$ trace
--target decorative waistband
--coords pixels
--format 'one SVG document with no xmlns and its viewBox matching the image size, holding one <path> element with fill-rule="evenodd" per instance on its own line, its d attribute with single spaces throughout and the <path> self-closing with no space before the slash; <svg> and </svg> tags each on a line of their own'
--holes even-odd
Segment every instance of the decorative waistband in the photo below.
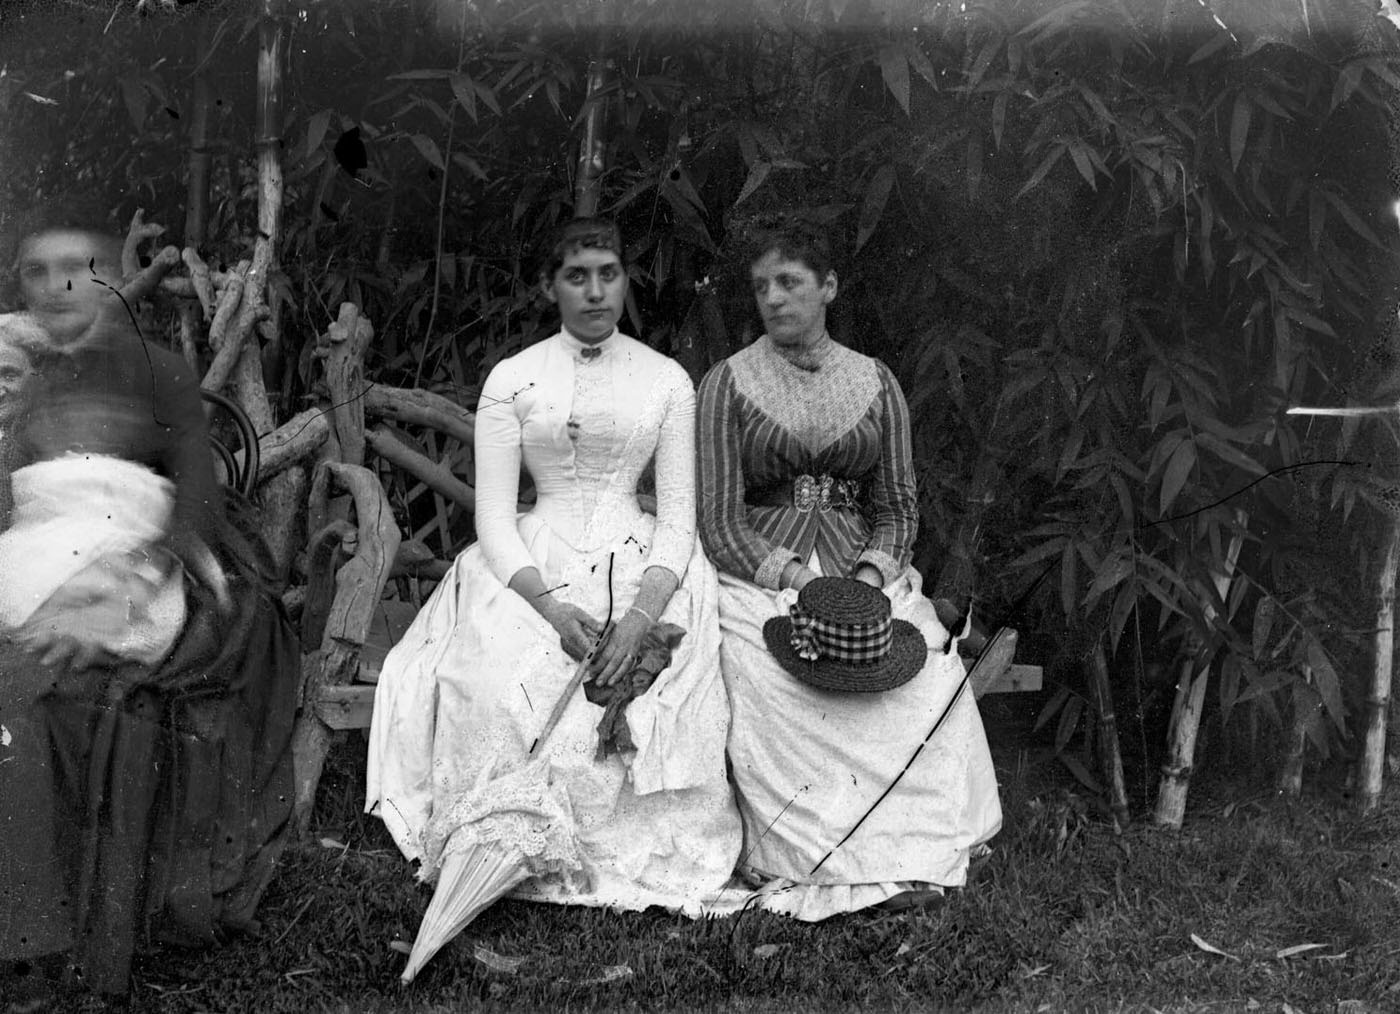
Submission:
<svg viewBox="0 0 1400 1014">
<path fill-rule="evenodd" d="M 791 506 L 801 513 L 807 513 L 815 509 L 824 512 L 834 509 L 859 509 L 862 505 L 862 484 L 860 480 L 837 478 L 828 474 L 814 475 L 802 474 L 789 481 L 770 484 L 745 491 L 745 502 L 751 506 Z"/>
</svg>

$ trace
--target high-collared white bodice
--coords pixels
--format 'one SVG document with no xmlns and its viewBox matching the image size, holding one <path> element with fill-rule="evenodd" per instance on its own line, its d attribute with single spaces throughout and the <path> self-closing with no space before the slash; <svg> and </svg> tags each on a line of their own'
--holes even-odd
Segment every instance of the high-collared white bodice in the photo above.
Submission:
<svg viewBox="0 0 1400 1014">
<path fill-rule="evenodd" d="M 522 537 L 522 528 L 544 525 L 574 549 L 585 553 L 628 535 L 642 516 L 636 497 L 638 479 L 653 457 L 656 463 L 657 520 L 645 561 L 683 575 L 694 540 L 694 392 L 688 376 L 676 362 L 618 331 L 598 345 L 599 355 L 584 357 L 585 345 L 563 331 L 496 365 L 483 388 L 476 421 L 477 534 L 492 569 L 504 584 L 522 567 L 537 566 Z M 515 513 L 520 465 L 530 472 L 538 494 L 535 507 L 518 522 Z"/>
</svg>

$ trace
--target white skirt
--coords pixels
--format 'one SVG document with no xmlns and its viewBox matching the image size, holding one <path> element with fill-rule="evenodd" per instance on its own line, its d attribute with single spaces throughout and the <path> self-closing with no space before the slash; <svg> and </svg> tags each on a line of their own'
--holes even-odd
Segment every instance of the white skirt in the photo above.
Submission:
<svg viewBox="0 0 1400 1014">
<path fill-rule="evenodd" d="M 582 871 L 535 875 L 513 893 L 532 900 L 640 909 L 656 903 L 698 917 L 723 893 L 738 855 L 742 833 L 723 761 L 729 715 L 718 664 L 717 580 L 697 543 L 686 576 L 661 617 L 687 631 L 671 662 L 648 692 L 627 706 L 626 718 L 637 752 L 594 762 L 602 706 L 589 703 L 579 687 L 545 746 L 551 779 L 582 860 Z M 448 812 L 500 772 L 518 770 L 577 665 L 560 647 L 558 635 L 518 594 L 506 588 L 490 570 L 478 545 L 465 551 L 385 661 L 378 685 L 370 737 L 366 809 L 382 818 L 407 859 L 434 862 L 424 836 L 434 815 Z M 520 519 L 521 532 L 547 586 L 601 620 L 607 612 L 607 574 L 611 555 L 616 615 L 634 597 L 645 563 L 636 546 L 650 544 L 653 518 L 639 514 L 606 545 L 581 553 L 529 514 Z"/>
<path fill-rule="evenodd" d="M 895 617 L 914 623 L 930 645 L 928 660 L 918 675 L 898 688 L 878 693 L 828 693 L 809 687 L 785 671 L 768 652 L 761 632 L 766 619 L 786 614 L 797 593 L 789 589 L 775 593 L 726 574 L 720 574 L 721 663 L 732 712 L 728 751 L 746 840 L 740 867 L 750 877 L 767 881 L 760 906 L 812 921 L 874 905 L 908 889 L 963 886 L 971 850 L 1000 830 L 1001 814 L 994 768 L 971 686 L 966 684 L 950 706 L 966 671 L 955 649 L 942 651 L 949 638 L 930 601 L 922 595 L 920 575 L 911 568 L 886 589 Z M 937 733 L 919 750 L 920 744 L 947 708 L 947 715 Z M 893 782 L 895 786 L 862 822 L 862 817 Z"/>
</svg>

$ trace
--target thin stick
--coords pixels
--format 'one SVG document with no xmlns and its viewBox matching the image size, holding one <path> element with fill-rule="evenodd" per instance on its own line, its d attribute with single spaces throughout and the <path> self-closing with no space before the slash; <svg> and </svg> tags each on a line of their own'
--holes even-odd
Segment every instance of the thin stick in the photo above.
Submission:
<svg viewBox="0 0 1400 1014">
<path fill-rule="evenodd" d="M 965 673 L 950 701 L 929 732 L 917 747 L 904 767 L 850 830 L 809 872 L 809 876 L 813 876 L 837 850 L 849 840 L 870 815 L 894 788 L 909 769 L 933 736 L 938 731 L 966 687 L 971 673 L 970 667 Z"/>
<path fill-rule="evenodd" d="M 571 700 L 587 674 L 590 663 L 601 648 L 612 628 L 610 622 L 600 632 L 590 649 L 579 663 L 570 681 L 554 705 L 545 726 L 533 743 L 528 754 L 528 758 L 534 758 L 538 753 L 561 719 Z"/>
</svg>

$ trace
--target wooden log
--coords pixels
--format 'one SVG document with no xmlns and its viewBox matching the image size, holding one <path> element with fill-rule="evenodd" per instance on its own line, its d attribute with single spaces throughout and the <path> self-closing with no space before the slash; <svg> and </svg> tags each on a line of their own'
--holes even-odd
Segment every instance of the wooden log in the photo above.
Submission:
<svg viewBox="0 0 1400 1014">
<path fill-rule="evenodd" d="M 307 579 L 300 634 L 302 644 L 321 644 L 336 594 L 336 573 L 346 558 L 355 550 L 357 531 L 349 522 L 336 520 L 322 527 L 314 527 L 307 550 Z"/>
<path fill-rule="evenodd" d="M 406 446 L 384 427 L 378 427 L 364 434 L 366 441 L 375 454 L 384 460 L 408 472 L 440 495 L 470 511 L 474 511 L 475 503 L 474 489 L 455 477 L 447 467 L 432 461 L 417 451 Z"/>
<path fill-rule="evenodd" d="M 147 223 L 144 219 L 144 209 L 138 208 L 134 214 L 124 241 L 121 256 L 121 269 L 124 278 L 130 278 L 139 274 L 142 270 L 139 260 L 139 250 L 142 243 L 158 237 L 164 233 L 165 227 L 156 223 Z"/>
<path fill-rule="evenodd" d="M 345 464 L 362 465 L 364 461 L 365 433 L 364 421 L 366 385 L 363 373 L 363 356 L 373 336 L 373 328 L 368 319 L 362 316 L 354 303 L 346 302 L 340 305 L 338 318 L 317 341 L 316 357 L 322 360 L 330 401 L 331 420 L 340 448 L 340 458 Z"/>
<path fill-rule="evenodd" d="M 1379 804 L 1386 764 L 1386 744 L 1388 715 L 1392 690 L 1394 651 L 1394 622 L 1397 570 L 1400 566 L 1400 519 L 1388 518 L 1382 561 L 1377 574 L 1376 597 L 1376 616 L 1373 638 L 1372 669 L 1366 702 L 1362 752 L 1359 767 L 1359 804 L 1363 813 L 1373 812 Z"/>
<path fill-rule="evenodd" d="M 383 490 L 374 474 L 364 467 L 326 461 L 322 467 L 328 469 L 333 480 L 350 493 L 358 516 L 355 555 L 341 567 L 336 579 L 336 591 L 319 648 L 306 658 L 303 699 L 311 706 L 302 708 L 292 737 L 295 774 L 294 825 L 303 835 L 307 828 L 332 731 L 315 707 L 329 689 L 352 683 L 359 668 L 359 658 L 400 541 L 398 528 Z"/>
<path fill-rule="evenodd" d="M 138 301 L 148 297 L 157 290 L 165 276 L 181 263 L 179 250 L 173 246 L 168 246 L 161 249 L 152 259 L 150 264 L 144 268 L 137 268 L 132 274 L 124 274 L 124 280 L 119 290 L 126 303 L 133 306 Z"/>
<path fill-rule="evenodd" d="M 1041 666 L 1014 663 L 1004 669 L 991 675 L 988 679 L 972 683 L 975 698 L 979 699 L 988 694 L 998 693 L 1031 692 L 1042 690 L 1043 681 L 1043 671 Z"/>
<path fill-rule="evenodd" d="M 1109 804 L 1120 829 L 1128 825 L 1130 817 L 1122 759 L 1106 653 L 1101 638 L 1090 655 L 1091 685 L 1098 715 L 1100 764 L 1108 788 Z"/>
<path fill-rule="evenodd" d="M 191 303 L 182 303 L 178 309 L 180 350 L 183 358 L 196 376 L 199 366 L 198 339 L 199 328 L 198 323 L 199 309 Z"/>
<path fill-rule="evenodd" d="M 1178 830 L 1182 825 L 1194 760 L 1194 752 L 1206 687 L 1210 673 L 1209 661 L 1200 659 L 1200 644 L 1188 643 L 1181 666 L 1168 734 L 1169 752 L 1165 763 L 1153 819 L 1157 824 Z M 1221 571 L 1214 573 L 1211 579 L 1220 600 L 1226 601 L 1244 536 L 1241 530 L 1232 537 Z M 1208 603 L 1204 609 L 1206 621 L 1211 623 L 1216 612 Z M 1245 523 L 1244 512 L 1236 512 L 1237 527 L 1242 530 Z"/>
<path fill-rule="evenodd" d="M 153 290 L 163 296 L 184 300 L 198 300 L 193 281 L 189 278 L 176 276 L 162 278 Z M 211 269 L 209 273 L 209 278 L 215 292 L 220 291 L 227 282 L 231 272 L 219 271 Z"/>
<path fill-rule="evenodd" d="M 318 719 L 331 730 L 337 731 L 370 728 L 376 687 L 372 684 L 354 683 L 325 687 L 312 706 Z"/>
<path fill-rule="evenodd" d="M 422 425 L 457 439 L 467 446 L 472 446 L 474 439 L 474 413 L 444 396 L 425 390 L 388 387 L 374 383 L 365 394 L 365 408 L 370 414 L 402 423 Z"/>
<path fill-rule="evenodd" d="M 209 343 L 215 354 L 201 384 L 203 389 L 216 393 L 220 392 L 227 383 L 242 352 L 243 334 L 237 331 L 234 323 L 239 319 L 246 283 L 246 277 L 252 262 L 243 260 L 230 275 L 220 294 L 209 332 Z M 232 335 L 228 334 L 231 327 L 235 328 Z"/>
<path fill-rule="evenodd" d="M 315 408 L 300 412 L 274 431 L 260 438 L 260 475 L 264 481 L 311 456 L 325 443 L 330 435 L 330 424 L 324 409 Z"/>
<path fill-rule="evenodd" d="M 182 252 L 182 259 L 190 273 L 190 279 L 203 314 L 206 323 L 212 322 L 217 302 L 216 294 L 211 280 L 209 268 L 193 247 L 187 245 Z"/>
</svg>

